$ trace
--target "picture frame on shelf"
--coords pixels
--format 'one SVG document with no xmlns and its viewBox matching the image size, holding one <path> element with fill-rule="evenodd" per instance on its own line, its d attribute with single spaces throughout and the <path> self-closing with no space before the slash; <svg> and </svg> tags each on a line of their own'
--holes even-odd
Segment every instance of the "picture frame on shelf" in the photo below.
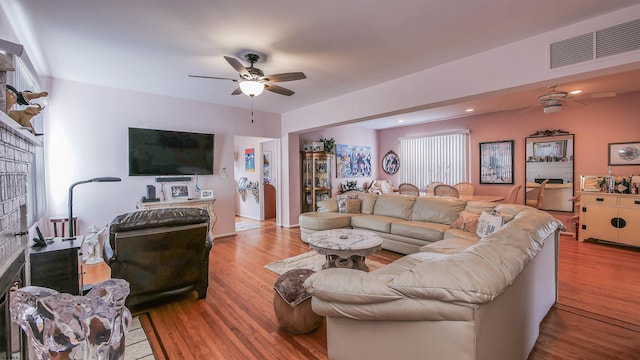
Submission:
<svg viewBox="0 0 640 360">
<path fill-rule="evenodd" d="M 480 184 L 514 184 L 514 165 L 514 140 L 503 141 L 485 142 L 479 144 L 480 150 Z"/>
<path fill-rule="evenodd" d="M 200 198 L 203 199 L 213 199 L 214 197 L 213 190 L 200 190 Z"/>
<path fill-rule="evenodd" d="M 608 165 L 611 166 L 638 165 L 640 165 L 640 141 L 636 142 L 614 143 L 608 143 L 609 154 L 608 157 Z"/>
<path fill-rule="evenodd" d="M 581 183 L 580 185 L 581 191 L 590 192 L 599 192 L 601 191 L 601 187 L 602 179 L 605 177 L 603 176 L 592 175 L 592 176 L 587 175 L 583 175 L 585 176 L 581 176 Z"/>
<path fill-rule="evenodd" d="M 170 190 L 171 198 L 174 199 L 182 199 L 189 198 L 189 189 L 188 185 L 172 185 L 170 186 Z"/>
</svg>

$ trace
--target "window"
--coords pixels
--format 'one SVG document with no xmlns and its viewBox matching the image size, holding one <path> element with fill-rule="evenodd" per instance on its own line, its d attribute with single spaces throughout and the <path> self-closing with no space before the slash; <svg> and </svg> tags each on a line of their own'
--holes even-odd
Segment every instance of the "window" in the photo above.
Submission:
<svg viewBox="0 0 640 360">
<path fill-rule="evenodd" d="M 402 165 L 400 169 L 401 182 L 412 183 L 423 189 L 428 183 L 437 181 L 452 185 L 464 181 L 469 181 L 469 130 L 458 131 L 415 137 L 400 138 L 400 157 Z"/>
</svg>

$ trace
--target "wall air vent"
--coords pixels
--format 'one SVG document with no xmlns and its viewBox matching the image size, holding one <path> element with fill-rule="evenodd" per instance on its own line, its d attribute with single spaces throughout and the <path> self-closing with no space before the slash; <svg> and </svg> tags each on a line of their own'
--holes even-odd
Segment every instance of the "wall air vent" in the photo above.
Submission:
<svg viewBox="0 0 640 360">
<path fill-rule="evenodd" d="M 556 42 L 550 44 L 550 53 L 549 69 L 555 69 L 570 65 L 602 58 L 631 51 L 640 50 L 640 19 L 631 21 L 567 39 Z"/>
<path fill-rule="evenodd" d="M 640 49 L 640 18 L 629 22 L 596 31 L 596 58 L 600 58 L 632 51 Z"/>
<path fill-rule="evenodd" d="M 550 69 L 554 69 L 565 66 L 587 61 L 592 60 L 594 56 L 593 43 L 593 33 L 589 33 L 553 43 L 550 46 Z"/>
</svg>

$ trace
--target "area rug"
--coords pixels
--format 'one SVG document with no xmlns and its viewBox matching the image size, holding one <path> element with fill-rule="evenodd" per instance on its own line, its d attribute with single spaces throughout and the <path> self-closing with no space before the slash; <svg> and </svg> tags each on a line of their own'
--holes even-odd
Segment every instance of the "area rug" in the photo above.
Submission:
<svg viewBox="0 0 640 360">
<path fill-rule="evenodd" d="M 249 230 L 256 229 L 260 228 L 261 226 L 257 224 L 251 222 L 243 221 L 239 221 L 235 223 L 235 230 L 236 232 Z"/>
<path fill-rule="evenodd" d="M 134 317 L 130 328 L 126 335 L 125 340 L 126 343 L 125 348 L 125 360 L 156 360 L 145 332 L 141 324 L 140 316 L 149 316 L 145 313 Z"/>
<path fill-rule="evenodd" d="M 322 269 L 322 266 L 325 262 L 326 257 L 314 251 L 311 251 L 292 257 L 276 261 L 263 266 L 267 269 L 279 275 L 283 274 L 289 270 L 298 269 L 308 269 L 318 271 Z M 385 265 L 375 260 L 367 259 L 365 262 L 370 270 L 374 270 Z"/>
</svg>

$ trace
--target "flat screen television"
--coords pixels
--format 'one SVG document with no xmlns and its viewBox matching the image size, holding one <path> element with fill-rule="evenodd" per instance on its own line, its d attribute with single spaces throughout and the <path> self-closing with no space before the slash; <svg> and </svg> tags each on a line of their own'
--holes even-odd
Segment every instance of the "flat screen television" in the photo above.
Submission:
<svg viewBox="0 0 640 360">
<path fill-rule="evenodd" d="M 213 175 L 214 157 L 214 149 L 215 135 L 213 134 L 134 128 L 129 128 L 129 176 L 154 176 L 177 175 Z"/>
</svg>

